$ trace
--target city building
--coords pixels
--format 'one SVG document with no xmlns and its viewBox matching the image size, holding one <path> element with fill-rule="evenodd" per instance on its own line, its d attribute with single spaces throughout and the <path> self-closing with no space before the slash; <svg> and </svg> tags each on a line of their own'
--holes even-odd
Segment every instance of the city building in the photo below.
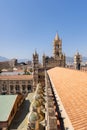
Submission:
<svg viewBox="0 0 87 130">
<path fill-rule="evenodd" d="M 26 94 L 32 91 L 33 91 L 33 79 L 32 75 L 8 75 L 6 76 L 0 76 L 0 94 L 4 94 L 2 95 L 9 94 Z"/>
<path fill-rule="evenodd" d="M 24 96 L 20 95 L 3 95 L 5 96 L 1 95 L 0 96 L 0 130 L 8 130 L 9 127 L 16 113 L 20 107 L 20 106 L 22 103 L 24 99 Z"/>
<path fill-rule="evenodd" d="M 0 69 L 9 69 L 9 67 L 12 72 L 12 68 L 16 66 L 17 66 L 18 62 L 17 64 L 17 59 L 11 59 L 11 60 L 0 62 Z"/>
</svg>

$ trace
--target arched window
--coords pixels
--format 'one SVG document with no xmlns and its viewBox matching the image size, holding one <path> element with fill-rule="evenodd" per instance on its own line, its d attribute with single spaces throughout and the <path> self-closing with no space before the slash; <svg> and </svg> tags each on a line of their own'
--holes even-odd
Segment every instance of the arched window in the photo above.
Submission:
<svg viewBox="0 0 87 130">
<path fill-rule="evenodd" d="M 7 89 L 6 86 L 3 86 L 2 89 L 4 91 L 8 90 Z"/>
<path fill-rule="evenodd" d="M 78 70 L 80 70 L 80 62 L 78 65 Z"/>
<path fill-rule="evenodd" d="M 58 55 L 56 56 L 59 56 L 59 52 L 55 53 Z"/>
<path fill-rule="evenodd" d="M 17 84 L 15 88 L 17 93 L 20 93 L 20 86 L 18 85 Z"/>
<path fill-rule="evenodd" d="M 8 87 L 4 86 L 2 88 L 2 93 L 4 96 L 7 92 L 7 88 Z"/>
<path fill-rule="evenodd" d="M 24 85 L 22 85 L 22 90 L 25 90 L 26 86 Z"/>
<path fill-rule="evenodd" d="M 31 85 L 29 85 L 27 86 L 28 92 L 31 92 Z"/>
<path fill-rule="evenodd" d="M 13 85 L 10 85 L 10 90 L 13 91 Z"/>
</svg>

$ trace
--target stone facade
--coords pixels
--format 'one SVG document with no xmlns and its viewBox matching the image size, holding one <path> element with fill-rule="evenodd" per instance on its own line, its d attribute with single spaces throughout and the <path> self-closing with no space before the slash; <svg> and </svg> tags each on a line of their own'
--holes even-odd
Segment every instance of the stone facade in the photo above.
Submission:
<svg viewBox="0 0 87 130">
<path fill-rule="evenodd" d="M 17 94 L 21 93 L 22 94 L 26 94 L 32 91 L 33 89 L 33 80 L 31 76 L 17 75 L 18 76 L 15 75 L 13 76 L 0 76 L 0 94 Z"/>
</svg>

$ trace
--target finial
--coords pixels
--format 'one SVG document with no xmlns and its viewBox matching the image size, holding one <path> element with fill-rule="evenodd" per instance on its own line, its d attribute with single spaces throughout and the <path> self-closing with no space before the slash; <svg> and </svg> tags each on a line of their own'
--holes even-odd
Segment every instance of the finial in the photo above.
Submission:
<svg viewBox="0 0 87 130">
<path fill-rule="evenodd" d="M 59 40 L 58 32 L 56 32 L 56 36 L 55 36 L 54 40 L 57 40 L 55 41 Z"/>
<path fill-rule="evenodd" d="M 45 53 L 43 53 L 44 58 L 45 57 Z"/>
<path fill-rule="evenodd" d="M 79 52 L 77 48 L 76 53 L 76 55 L 79 55 Z"/>
<path fill-rule="evenodd" d="M 37 55 L 37 52 L 35 47 L 35 55 Z"/>
</svg>

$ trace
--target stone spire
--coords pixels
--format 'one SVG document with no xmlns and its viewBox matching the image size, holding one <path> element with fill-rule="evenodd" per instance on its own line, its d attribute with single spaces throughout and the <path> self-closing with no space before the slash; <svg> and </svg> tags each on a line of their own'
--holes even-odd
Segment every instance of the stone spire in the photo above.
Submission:
<svg viewBox="0 0 87 130">
<path fill-rule="evenodd" d="M 56 35 L 54 39 L 56 41 L 60 40 L 59 39 L 58 33 L 56 33 Z"/>
</svg>

